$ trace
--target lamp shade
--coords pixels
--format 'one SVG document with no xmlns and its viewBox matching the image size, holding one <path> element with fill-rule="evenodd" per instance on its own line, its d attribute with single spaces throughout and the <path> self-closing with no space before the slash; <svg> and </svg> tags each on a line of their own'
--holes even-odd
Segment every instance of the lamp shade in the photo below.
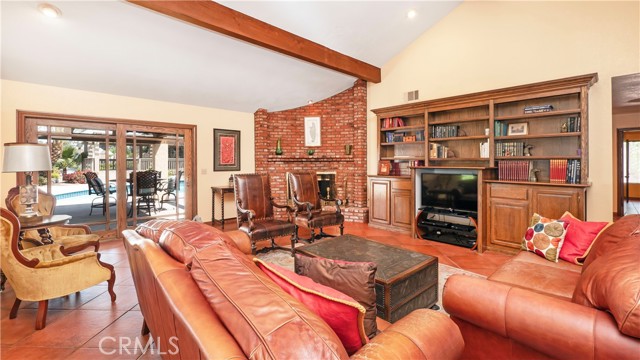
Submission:
<svg viewBox="0 0 640 360">
<path fill-rule="evenodd" d="M 48 171 L 52 170 L 49 148 L 48 145 L 42 144 L 18 143 L 6 143 L 4 146 L 4 155 L 2 172 L 20 172 L 43 171 Z"/>
</svg>

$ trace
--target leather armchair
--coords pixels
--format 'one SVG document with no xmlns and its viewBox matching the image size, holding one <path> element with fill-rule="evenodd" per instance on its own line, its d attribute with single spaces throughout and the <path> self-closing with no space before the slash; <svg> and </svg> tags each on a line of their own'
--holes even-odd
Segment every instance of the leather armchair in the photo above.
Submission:
<svg viewBox="0 0 640 360">
<path fill-rule="evenodd" d="M 63 247 L 63 253 L 68 254 L 80 251 L 93 246 L 96 252 L 99 250 L 99 243 L 100 235 L 92 234 L 89 227 L 85 225 L 60 225 L 47 228 L 55 244 Z M 38 202 L 33 209 L 43 215 L 50 215 L 54 214 L 56 203 L 55 197 L 51 194 L 39 190 Z M 19 190 L 17 186 L 10 190 L 5 202 L 8 209 L 15 214 L 19 214 L 23 209 L 24 206 L 19 203 Z M 44 245 L 40 240 L 40 233 L 36 230 L 28 230 L 23 235 L 23 239 L 20 245 L 23 248 L 27 248 Z"/>
<path fill-rule="evenodd" d="M 309 240 L 311 243 L 318 237 L 332 236 L 323 232 L 323 227 L 339 225 L 340 235 L 343 235 L 344 223 L 344 217 L 341 213 L 340 206 L 343 202 L 339 199 L 322 198 L 318 184 L 317 175 L 313 172 L 292 172 L 288 174 L 290 188 L 295 206 L 294 221 L 296 226 L 295 233 L 295 241 L 299 241 L 298 232 L 298 228 L 302 226 L 310 229 L 311 233 Z M 323 211 L 321 201 L 331 202 L 335 203 L 336 211 Z M 319 235 L 315 235 L 315 228 L 319 228 Z"/>
<path fill-rule="evenodd" d="M 258 241 L 271 240 L 271 248 L 279 248 L 275 243 L 274 238 L 283 236 L 291 235 L 291 249 L 293 253 L 295 242 L 294 238 L 295 232 L 295 226 L 292 222 L 291 216 L 293 209 L 286 205 L 277 204 L 271 194 L 270 182 L 268 175 L 250 174 L 241 174 L 239 175 L 234 175 L 234 189 L 236 202 L 238 229 L 248 234 L 251 244 L 251 253 L 256 254 L 256 244 Z M 287 220 L 279 220 L 274 217 L 274 208 L 286 209 L 287 216 Z"/>
<path fill-rule="evenodd" d="M 87 252 L 68 256 L 61 251 L 59 245 L 53 244 L 31 248 L 21 252 L 18 248 L 18 235 L 20 231 L 20 224 L 17 217 L 10 211 L 3 208 L 0 210 L 1 220 L 1 234 L 0 241 L 1 263 L 3 271 L 16 295 L 16 299 L 9 315 L 10 319 L 16 318 L 21 301 L 39 301 L 35 329 L 39 330 L 45 327 L 49 299 L 65 296 L 98 284 L 104 281 L 108 281 L 108 289 L 112 303 L 117 299 L 113 289 L 115 281 L 115 274 L 113 266 L 100 261 L 97 252 Z"/>
</svg>

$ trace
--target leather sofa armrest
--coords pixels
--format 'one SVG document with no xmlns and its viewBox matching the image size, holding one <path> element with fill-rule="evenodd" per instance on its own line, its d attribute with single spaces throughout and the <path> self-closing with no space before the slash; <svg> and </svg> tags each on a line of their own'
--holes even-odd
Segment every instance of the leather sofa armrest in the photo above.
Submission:
<svg viewBox="0 0 640 360">
<path fill-rule="evenodd" d="M 584 359 L 603 358 L 627 359 L 632 354 L 640 354 L 640 341 L 620 333 L 612 316 L 606 312 L 549 296 L 504 284 L 462 275 L 452 275 L 445 284 L 443 294 L 443 306 L 452 318 L 464 321 L 485 330 L 524 345 L 550 357 L 557 358 L 580 358 Z"/>
<path fill-rule="evenodd" d="M 243 231 L 237 230 L 230 231 L 223 233 L 230 237 L 242 253 L 249 255 L 253 254 L 252 253 L 251 248 L 251 243 L 248 234 Z"/>
<path fill-rule="evenodd" d="M 367 344 L 350 357 L 353 359 L 367 360 L 380 359 L 445 359 L 457 359 L 462 354 L 464 347 L 464 342 L 460 331 L 455 323 L 446 315 L 436 311 L 425 309 L 420 309 L 414 311 L 387 328 L 381 333 L 376 336 Z"/>
</svg>

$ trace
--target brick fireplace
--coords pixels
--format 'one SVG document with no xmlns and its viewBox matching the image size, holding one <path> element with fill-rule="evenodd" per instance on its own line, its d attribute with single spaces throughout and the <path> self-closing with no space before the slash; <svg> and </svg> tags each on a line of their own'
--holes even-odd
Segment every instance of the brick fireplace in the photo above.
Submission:
<svg viewBox="0 0 640 360">
<path fill-rule="evenodd" d="M 342 209 L 347 221 L 360 222 L 368 222 L 366 159 L 366 82 L 357 80 L 353 87 L 324 100 L 299 108 L 275 112 L 260 109 L 254 114 L 255 124 L 255 140 L 256 172 L 270 175 L 273 196 L 281 203 L 287 198 L 286 187 L 286 172 L 291 171 L 335 172 L 335 192 L 346 204 Z M 320 117 L 321 131 L 321 147 L 305 147 L 304 136 L 304 117 Z M 281 139 L 282 155 L 275 155 L 277 139 Z M 345 149 L 345 145 L 351 145 L 350 155 Z M 306 152 L 310 149 L 316 150 L 312 156 Z"/>
</svg>

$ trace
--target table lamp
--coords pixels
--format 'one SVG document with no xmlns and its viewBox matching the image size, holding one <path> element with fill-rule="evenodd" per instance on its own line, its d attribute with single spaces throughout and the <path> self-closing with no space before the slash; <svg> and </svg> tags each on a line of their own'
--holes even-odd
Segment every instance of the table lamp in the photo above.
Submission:
<svg viewBox="0 0 640 360">
<path fill-rule="evenodd" d="M 24 212 L 18 215 L 22 218 L 31 218 L 39 215 L 35 212 L 31 206 L 38 203 L 38 186 L 32 184 L 32 172 L 36 171 L 51 171 L 52 167 L 51 165 L 50 154 L 48 145 L 42 144 L 20 143 L 6 143 L 4 146 L 4 155 L 2 172 L 26 172 L 26 185 L 19 186 L 19 198 L 20 204 L 25 206 Z"/>
</svg>

